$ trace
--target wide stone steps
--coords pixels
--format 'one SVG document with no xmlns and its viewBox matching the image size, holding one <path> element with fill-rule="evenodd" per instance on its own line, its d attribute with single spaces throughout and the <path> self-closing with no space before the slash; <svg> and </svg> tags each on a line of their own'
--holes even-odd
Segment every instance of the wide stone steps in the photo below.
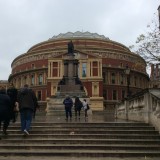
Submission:
<svg viewBox="0 0 160 160">
<path fill-rule="evenodd" d="M 135 134 L 131 135 L 125 134 L 121 135 L 117 134 L 91 134 L 93 135 L 89 134 L 76 134 L 70 133 L 66 135 L 66 134 L 37 134 L 31 133 L 35 135 L 30 135 L 29 139 L 40 139 L 40 137 L 43 137 L 42 140 L 46 140 L 48 139 L 52 140 L 56 139 L 60 139 L 63 138 L 61 139 L 67 138 L 72 140 L 73 139 L 81 138 L 84 139 L 94 139 L 92 138 L 98 139 L 96 138 L 101 139 L 105 139 L 105 140 L 114 138 L 119 139 L 117 138 L 124 139 L 128 139 L 133 138 L 138 140 L 139 139 L 143 138 L 144 140 L 149 139 L 155 139 L 160 140 L 160 137 L 156 135 L 145 135 Z M 8 137 L 7 136 L 7 140 L 20 139 L 20 136 L 23 141 L 24 137 L 22 137 L 22 134 L 14 134 L 14 133 Z"/>
<path fill-rule="evenodd" d="M 152 144 L 153 145 L 160 145 L 160 141 L 158 140 L 145 140 L 137 139 L 133 140 L 119 139 L 84 139 L 80 138 L 74 139 L 70 140 L 72 139 L 48 139 L 50 138 L 46 139 L 41 138 L 37 139 L 23 139 L 23 141 L 20 137 L 20 139 L 6 139 L 5 142 L 2 140 L 1 139 L 1 144 L 9 143 L 24 144 L 130 144 L 130 145 L 134 144 L 141 145 L 143 144 L 148 145 Z"/>
<path fill-rule="evenodd" d="M 24 149 L 28 149 L 26 150 L 32 149 L 36 149 L 36 150 L 40 149 L 44 149 L 44 146 L 46 150 L 49 149 L 62 149 L 66 150 L 66 148 L 69 149 L 79 149 L 96 150 L 114 150 L 118 149 L 123 150 L 123 149 L 128 150 L 132 149 L 151 150 L 159 149 L 160 147 L 159 145 L 139 145 L 139 146 L 132 144 L 134 145 L 118 144 L 95 144 L 97 145 L 93 144 L 78 144 L 80 145 L 74 144 L 42 144 L 24 144 L 15 144 L 13 150 L 20 149 L 18 148 Z M 0 147 L 1 151 L 7 149 L 12 149 L 12 145 L 14 145 L 10 143 L 9 145 L 9 143 L 5 145 L 0 145 Z"/>
<path fill-rule="evenodd" d="M 103 126 L 105 127 L 95 126 L 96 127 L 87 126 L 87 128 L 85 128 L 82 126 L 66 126 L 64 129 L 62 126 L 62 128 L 54 126 L 45 126 L 47 125 L 43 126 L 43 129 L 54 129 L 57 130 L 55 129 L 62 130 L 60 129 L 64 130 L 68 130 L 72 129 L 77 130 L 97 130 L 95 129 L 102 130 L 124 130 L 122 131 L 127 130 L 149 130 L 153 131 L 154 127 L 150 127 L 142 126 L 144 127 L 138 126 L 140 127 L 133 126 L 129 128 L 130 127 L 120 126 L 105 126 L 107 127 Z M 31 129 L 33 128 L 37 130 L 40 129 L 42 129 L 42 127 L 40 126 L 35 126 L 33 127 L 32 125 Z M 13 126 L 8 128 L 11 130 L 12 129 L 18 129 L 21 127 L 19 126 L 15 126 L 13 127 Z"/>
<path fill-rule="evenodd" d="M 64 127 L 62 128 L 73 127 L 71 128 L 76 127 L 84 127 L 82 128 L 89 127 L 100 127 L 98 128 L 107 127 L 126 127 L 131 128 L 135 126 L 136 127 L 144 127 L 153 128 L 151 129 L 155 130 L 155 128 L 146 123 L 130 122 L 104 122 L 98 123 L 100 122 L 95 123 L 97 122 L 86 123 L 82 122 L 77 122 L 79 123 L 72 121 L 74 122 L 68 122 L 68 124 L 65 120 L 65 122 L 58 123 L 54 122 L 35 122 L 32 123 L 32 127 L 39 126 L 43 128 L 43 127 L 47 126 L 47 127 L 49 126 L 61 128 Z M 20 122 L 16 122 L 14 125 L 14 123 L 8 127 L 18 127 L 16 126 L 20 127 Z M 42 121 L 42 117 L 41 120 Z M 45 121 L 44 119 L 43 121 Z"/>
<path fill-rule="evenodd" d="M 65 121 L 60 123 L 54 122 L 39 122 L 35 120 L 32 124 L 29 136 L 24 136 L 21 130 L 19 122 L 10 125 L 8 129 L 8 136 L 1 136 L 0 145 L 0 156 L 12 156 L 10 157 L 18 156 L 31 156 L 36 157 L 36 156 L 55 157 L 55 156 L 62 157 L 109 157 L 142 157 L 147 156 L 156 157 L 160 157 L 160 136 L 158 132 L 155 128 L 149 125 L 144 123 L 126 122 L 97 122 L 99 123 L 91 122 L 81 122 Z"/>
<path fill-rule="evenodd" d="M 159 157 L 160 155 L 159 151 L 152 151 L 154 150 L 148 151 L 149 150 L 145 151 L 141 150 L 134 151 L 130 150 L 131 151 L 121 150 L 95 150 L 78 150 L 58 150 L 41 150 L 43 149 L 37 150 L 26 150 L 21 149 L 23 150 L 16 150 L 18 151 L 12 150 L 6 151 L 8 156 L 12 156 L 13 159 L 13 156 L 32 156 L 33 159 L 33 156 L 41 156 L 45 157 L 45 159 L 50 156 L 55 157 L 98 157 L 96 158 L 101 157 Z M 6 156 L 5 149 L 4 151 L 0 151 L 0 155 L 2 156 Z"/>
</svg>

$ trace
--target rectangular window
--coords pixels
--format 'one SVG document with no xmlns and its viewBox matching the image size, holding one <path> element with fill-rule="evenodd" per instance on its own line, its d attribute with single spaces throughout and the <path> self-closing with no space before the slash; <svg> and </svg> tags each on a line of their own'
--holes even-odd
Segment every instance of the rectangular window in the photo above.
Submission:
<svg viewBox="0 0 160 160">
<path fill-rule="evenodd" d="M 120 66 L 123 67 L 123 63 L 120 63 Z"/>
<path fill-rule="evenodd" d="M 137 77 L 135 75 L 135 86 L 137 86 Z"/>
<path fill-rule="evenodd" d="M 18 88 L 22 87 L 21 86 L 21 78 L 19 78 L 18 81 Z"/>
<path fill-rule="evenodd" d="M 37 98 L 39 102 L 41 99 L 41 91 L 38 91 L 38 93 Z"/>
<path fill-rule="evenodd" d="M 82 77 L 86 77 L 87 71 L 87 63 L 82 63 Z"/>
<path fill-rule="evenodd" d="M 107 90 L 105 88 L 103 91 L 103 96 L 106 101 L 107 99 Z"/>
<path fill-rule="evenodd" d="M 124 75 L 122 74 L 120 74 L 120 84 L 124 84 Z"/>
<path fill-rule="evenodd" d="M 102 75 L 103 75 L 103 83 L 106 83 L 106 73 L 104 71 Z"/>
<path fill-rule="evenodd" d="M 92 71 L 93 71 L 92 74 L 94 76 L 98 76 L 98 62 L 97 61 L 93 61 L 93 65 L 92 68 L 93 66 Z"/>
<path fill-rule="evenodd" d="M 126 98 L 125 97 L 125 90 L 122 90 L 122 99 Z"/>
<path fill-rule="evenodd" d="M 113 90 L 112 96 L 113 100 L 117 100 L 117 91 L 115 90 Z"/>
<path fill-rule="evenodd" d="M 35 64 L 31 64 L 31 68 L 34 69 L 35 68 Z"/>
<path fill-rule="evenodd" d="M 41 85 L 42 85 L 43 81 L 43 77 L 42 74 L 39 74 L 38 80 L 38 84 Z"/>
<path fill-rule="evenodd" d="M 53 77 L 58 77 L 58 62 L 53 62 L 53 66 L 52 70 L 53 68 L 52 73 Z"/>
<path fill-rule="evenodd" d="M 115 73 L 112 73 L 111 78 L 112 85 L 113 84 L 115 84 Z"/>
<path fill-rule="evenodd" d="M 35 83 L 35 79 L 34 75 L 31 75 L 31 85 L 34 85 Z"/>
</svg>

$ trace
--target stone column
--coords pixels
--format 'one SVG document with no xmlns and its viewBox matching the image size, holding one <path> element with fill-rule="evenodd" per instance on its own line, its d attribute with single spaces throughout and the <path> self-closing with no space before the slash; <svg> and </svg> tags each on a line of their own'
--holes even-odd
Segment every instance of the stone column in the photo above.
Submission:
<svg viewBox="0 0 160 160">
<path fill-rule="evenodd" d="M 70 62 L 69 60 L 68 69 L 68 76 L 69 78 L 73 78 L 73 75 L 74 71 L 73 73 L 74 69 L 74 68 L 73 64 L 74 66 L 72 59 Z"/>
<path fill-rule="evenodd" d="M 68 62 L 65 61 L 64 64 L 64 76 L 67 77 L 68 75 Z"/>
<path fill-rule="evenodd" d="M 75 61 L 74 64 L 74 76 L 77 77 L 78 75 L 78 61 Z"/>
</svg>

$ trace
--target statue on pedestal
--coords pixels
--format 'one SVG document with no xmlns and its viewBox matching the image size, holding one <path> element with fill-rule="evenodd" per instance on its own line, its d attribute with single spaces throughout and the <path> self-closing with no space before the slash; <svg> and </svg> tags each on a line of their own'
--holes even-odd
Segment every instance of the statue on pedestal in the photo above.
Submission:
<svg viewBox="0 0 160 160">
<path fill-rule="evenodd" d="M 74 55 L 74 46 L 72 41 L 71 40 L 68 44 L 68 54 L 73 55 Z"/>
</svg>

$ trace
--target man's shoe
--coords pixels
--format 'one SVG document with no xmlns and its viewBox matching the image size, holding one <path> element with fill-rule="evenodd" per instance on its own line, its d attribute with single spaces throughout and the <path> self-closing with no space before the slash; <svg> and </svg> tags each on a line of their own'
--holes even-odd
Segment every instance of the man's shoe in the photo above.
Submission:
<svg viewBox="0 0 160 160">
<path fill-rule="evenodd" d="M 25 128 L 24 133 L 25 135 L 29 135 L 29 133 Z"/>
</svg>

